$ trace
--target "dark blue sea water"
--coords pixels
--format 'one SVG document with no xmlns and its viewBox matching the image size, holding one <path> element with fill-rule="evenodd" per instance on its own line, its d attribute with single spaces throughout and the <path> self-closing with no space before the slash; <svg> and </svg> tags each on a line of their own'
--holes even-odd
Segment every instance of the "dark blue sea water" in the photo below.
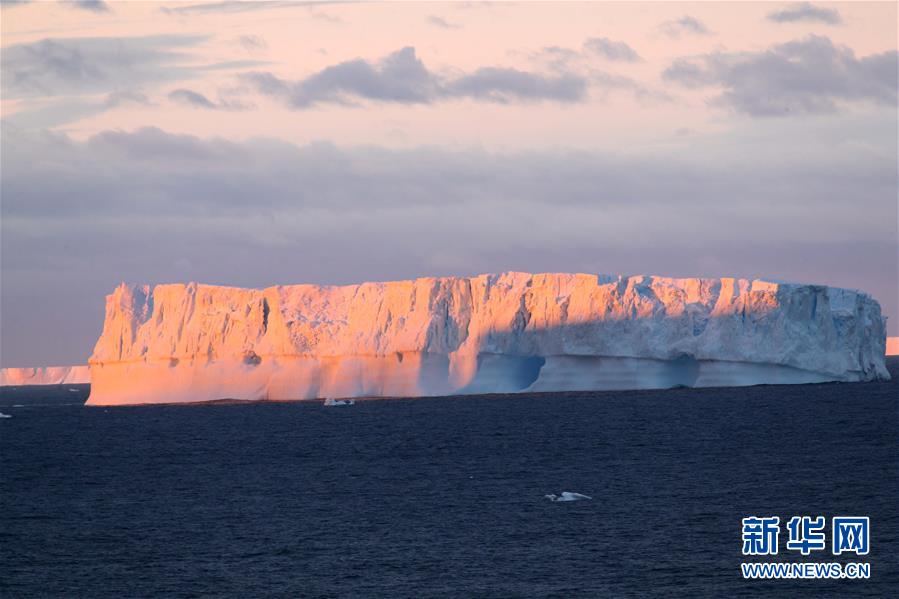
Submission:
<svg viewBox="0 0 899 599">
<path fill-rule="evenodd" d="M 351 407 L 325 408 L 319 403 L 103 408 L 57 405 L 11 408 L 23 397 L 3 394 L 2 411 L 14 416 L 0 421 L 0 589 L 2 597 L 201 597 L 205 596 L 382 597 L 820 596 L 895 596 L 899 585 L 899 387 L 893 382 L 638 392 L 611 392 L 369 401 Z M 741 576 L 741 518 L 748 515 L 826 515 L 871 516 L 870 581 L 744 581 Z M 566 490 L 589 494 L 591 501 L 552 504 L 543 495 Z M 824 553 L 807 561 L 855 561 Z M 783 530 L 779 560 L 798 558 L 785 550 Z"/>
</svg>

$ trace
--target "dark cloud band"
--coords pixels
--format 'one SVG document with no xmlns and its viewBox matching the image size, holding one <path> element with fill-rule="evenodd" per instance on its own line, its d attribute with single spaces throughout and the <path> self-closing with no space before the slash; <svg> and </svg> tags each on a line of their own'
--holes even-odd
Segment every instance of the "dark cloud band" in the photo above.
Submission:
<svg viewBox="0 0 899 599">
<path fill-rule="evenodd" d="M 884 302 L 887 314 L 896 314 L 895 139 L 854 141 L 865 128 L 851 122 L 828 138 L 798 124 L 780 123 L 764 138 L 766 122 L 753 127 L 756 144 L 745 133 L 728 140 L 689 140 L 688 151 L 640 155 L 556 150 L 510 153 L 475 150 L 339 148 L 329 144 L 298 146 L 276 140 L 256 139 L 243 142 L 171 134 L 157 129 L 107 131 L 81 142 L 59 134 L 23 135 L 3 130 L 2 228 L 4 359 L 70 361 L 84 358 L 100 330 L 103 296 L 122 279 L 153 282 L 193 280 L 255 287 L 290 282 L 332 283 L 509 270 L 652 272 L 674 275 L 760 275 L 865 288 Z M 48 315 L 60 319 L 52 351 L 35 331 L 46 330 Z M 878 124 L 878 131 L 895 132 L 895 116 Z"/>
</svg>

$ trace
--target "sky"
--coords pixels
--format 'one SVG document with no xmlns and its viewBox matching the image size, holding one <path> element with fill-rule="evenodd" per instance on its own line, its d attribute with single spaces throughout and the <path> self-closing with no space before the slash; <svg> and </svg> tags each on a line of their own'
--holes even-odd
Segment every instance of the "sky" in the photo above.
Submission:
<svg viewBox="0 0 899 599">
<path fill-rule="evenodd" d="M 120 283 L 198 282 L 253 287 L 298 283 L 333 284 L 507 271 L 755 277 L 863 289 L 881 301 L 891 335 L 899 334 L 899 252 L 897 198 L 897 3 L 876 3 L 479 3 L 16 1 L 2 0 L 0 66 L 0 366 L 84 364 L 102 328 L 105 295 Z"/>
</svg>

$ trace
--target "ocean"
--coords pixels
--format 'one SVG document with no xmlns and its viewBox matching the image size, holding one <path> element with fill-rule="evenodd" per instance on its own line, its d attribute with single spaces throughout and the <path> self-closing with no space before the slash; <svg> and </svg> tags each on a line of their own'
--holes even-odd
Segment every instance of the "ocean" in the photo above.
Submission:
<svg viewBox="0 0 899 599">
<path fill-rule="evenodd" d="M 330 408 L 315 402 L 101 408 L 81 407 L 85 391 L 3 390 L 0 411 L 13 416 L 0 421 L 0 597 L 328 597 L 897 596 L 899 574 L 899 369 L 892 359 L 893 382 L 377 400 Z M 781 530 L 779 556 L 750 560 L 741 554 L 741 518 L 776 514 L 784 524 L 792 515 L 870 516 L 870 554 L 861 558 L 818 551 L 807 558 L 785 548 L 786 529 Z M 741 561 L 867 561 L 871 568 L 870 580 L 743 580 Z M 544 496 L 564 491 L 586 494 L 593 499 L 554 503 Z"/>
</svg>

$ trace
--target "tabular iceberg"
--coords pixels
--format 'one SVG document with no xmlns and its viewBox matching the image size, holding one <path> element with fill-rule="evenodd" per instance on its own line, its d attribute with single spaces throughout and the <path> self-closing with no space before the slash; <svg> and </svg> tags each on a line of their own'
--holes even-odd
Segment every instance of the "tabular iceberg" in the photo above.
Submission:
<svg viewBox="0 0 899 599">
<path fill-rule="evenodd" d="M 737 279 L 680 279 L 646 276 L 504 273 L 465 278 L 434 278 L 341 286 L 292 285 L 257 290 L 192 284 L 118 287 L 107 299 L 104 328 L 91 357 L 92 389 L 88 405 L 189 402 L 223 399 L 302 399 L 332 397 L 411 396 L 505 392 L 716 386 L 889 379 L 885 364 L 885 322 L 878 303 L 864 292 L 822 286 Z"/>
<path fill-rule="evenodd" d="M 90 371 L 87 365 L 77 366 L 59 366 L 4 368 L 0 370 L 0 386 L 54 385 L 73 384 L 83 384 L 90 383 Z"/>
</svg>

